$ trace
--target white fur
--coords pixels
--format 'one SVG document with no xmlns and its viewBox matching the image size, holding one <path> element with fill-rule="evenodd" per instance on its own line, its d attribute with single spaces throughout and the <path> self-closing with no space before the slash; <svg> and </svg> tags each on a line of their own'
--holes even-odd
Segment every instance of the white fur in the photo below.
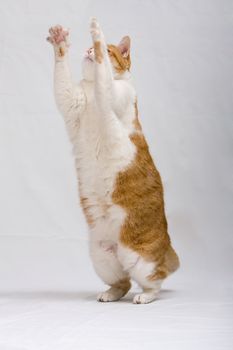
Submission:
<svg viewBox="0 0 233 350">
<path fill-rule="evenodd" d="M 80 187 L 80 193 L 82 197 L 88 198 L 88 205 L 90 209 L 90 213 L 95 223 L 94 227 L 90 231 L 90 252 L 96 272 L 106 284 L 111 285 L 131 275 L 141 286 L 154 288 L 145 278 L 155 269 L 154 264 L 147 263 L 135 253 L 126 250 L 119 246 L 119 237 L 120 229 L 126 217 L 126 211 L 112 202 L 112 195 L 117 174 L 125 169 L 135 157 L 136 150 L 129 138 L 129 134 L 134 130 L 133 121 L 135 117 L 134 105 L 136 98 L 136 93 L 131 83 L 129 71 L 119 76 L 112 67 L 107 53 L 103 35 L 95 19 L 91 21 L 91 32 L 93 41 L 97 40 L 101 41 L 101 48 L 104 54 L 104 58 L 102 64 L 94 62 L 94 49 L 89 49 L 85 55 L 82 68 L 84 78 L 77 86 L 72 83 L 68 62 L 67 52 L 63 57 L 58 57 L 58 50 L 55 50 L 56 57 L 55 70 L 55 93 L 57 104 L 64 117 L 70 139 L 73 145 L 73 150 Z M 107 301 L 115 300 L 120 297 L 119 291 L 111 289 L 98 296 L 98 300 Z M 140 298 L 146 302 L 148 298 Z"/>
<path fill-rule="evenodd" d="M 136 295 L 135 296 L 133 299 L 133 303 L 136 304 L 146 304 L 151 302 L 157 299 L 159 291 L 160 291 L 162 281 L 160 280 L 158 280 L 154 282 L 154 284 L 153 288 L 143 288 L 144 292 Z"/>
<path fill-rule="evenodd" d="M 158 280 L 156 281 L 152 281 L 148 278 L 155 272 L 156 268 L 156 262 L 148 262 L 141 256 L 137 253 L 128 248 L 125 247 L 121 244 L 119 244 L 117 253 L 123 267 L 123 270 L 128 273 L 131 278 L 135 281 L 142 287 L 144 292 L 135 296 L 133 302 L 137 304 L 144 303 L 148 303 L 156 299 L 161 286 L 162 281 Z"/>
</svg>

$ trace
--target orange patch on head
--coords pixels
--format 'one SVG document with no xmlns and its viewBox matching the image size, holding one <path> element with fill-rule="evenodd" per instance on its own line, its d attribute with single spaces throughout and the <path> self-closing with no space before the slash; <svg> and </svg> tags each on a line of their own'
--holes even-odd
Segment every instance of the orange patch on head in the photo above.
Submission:
<svg viewBox="0 0 233 350">
<path fill-rule="evenodd" d="M 130 55 L 126 56 L 128 57 L 123 57 L 123 56 L 117 46 L 113 45 L 109 44 L 111 45 L 107 45 L 108 53 L 111 61 L 115 69 L 118 73 L 124 73 L 125 71 L 130 69 L 131 64 Z"/>
<path fill-rule="evenodd" d="M 94 44 L 95 59 L 98 63 L 102 63 L 103 59 L 103 55 L 101 47 L 101 43 L 100 41 L 96 41 Z"/>
</svg>

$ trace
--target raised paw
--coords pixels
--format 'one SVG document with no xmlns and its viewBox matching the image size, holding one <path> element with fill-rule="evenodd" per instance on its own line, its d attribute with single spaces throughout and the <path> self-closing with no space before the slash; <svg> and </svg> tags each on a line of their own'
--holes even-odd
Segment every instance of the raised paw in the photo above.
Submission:
<svg viewBox="0 0 233 350">
<path fill-rule="evenodd" d="M 64 29 L 61 25 L 57 25 L 58 26 L 51 27 L 49 30 L 49 32 L 50 36 L 46 38 L 52 45 L 56 45 L 58 46 L 62 43 L 64 43 L 67 48 L 69 46 L 68 39 L 69 33 L 68 29 Z"/>
<path fill-rule="evenodd" d="M 94 16 L 92 19 L 91 17 L 90 24 L 90 31 L 92 38 L 93 42 L 96 42 L 101 40 L 102 36 L 101 30 L 96 18 Z"/>
</svg>

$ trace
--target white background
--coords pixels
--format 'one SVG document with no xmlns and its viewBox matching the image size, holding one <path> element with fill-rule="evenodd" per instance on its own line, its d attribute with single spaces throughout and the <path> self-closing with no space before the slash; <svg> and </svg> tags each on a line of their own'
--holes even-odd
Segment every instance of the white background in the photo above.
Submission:
<svg viewBox="0 0 233 350">
<path fill-rule="evenodd" d="M 233 2 L 226 0 L 104 0 L 52 0 L 0 0 L 0 274 L 0 350 L 142 349 L 155 349 L 158 345 L 163 349 L 231 349 L 233 345 L 232 336 L 232 266 L 233 262 L 232 207 L 233 182 L 232 178 L 233 128 L 232 122 L 233 104 Z M 154 159 L 163 179 L 170 236 L 181 260 L 181 269 L 165 283 L 160 299 L 151 305 L 139 306 L 131 305 L 132 293 L 122 302 L 104 305 L 95 303 L 95 294 L 104 287 L 93 271 L 88 255 L 87 240 L 87 229 L 79 204 L 76 179 L 71 149 L 62 118 L 56 109 L 53 93 L 53 50 L 45 40 L 49 26 L 59 23 L 71 29 L 71 41 L 70 60 L 75 79 L 80 80 L 80 65 L 83 53 L 91 42 L 88 27 L 89 18 L 94 15 L 99 19 L 108 42 L 116 43 L 125 35 L 130 35 L 132 40 L 132 73 L 138 94 L 140 119 Z"/>
</svg>

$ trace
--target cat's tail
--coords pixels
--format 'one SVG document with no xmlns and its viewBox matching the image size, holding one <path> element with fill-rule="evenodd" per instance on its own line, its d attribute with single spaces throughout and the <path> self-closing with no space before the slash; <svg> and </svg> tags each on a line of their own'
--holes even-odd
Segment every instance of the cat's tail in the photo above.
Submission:
<svg viewBox="0 0 233 350">
<path fill-rule="evenodd" d="M 166 253 L 165 258 L 165 264 L 169 273 L 170 274 L 174 272 L 179 268 L 180 264 L 178 256 L 172 246 L 170 245 Z"/>
</svg>

